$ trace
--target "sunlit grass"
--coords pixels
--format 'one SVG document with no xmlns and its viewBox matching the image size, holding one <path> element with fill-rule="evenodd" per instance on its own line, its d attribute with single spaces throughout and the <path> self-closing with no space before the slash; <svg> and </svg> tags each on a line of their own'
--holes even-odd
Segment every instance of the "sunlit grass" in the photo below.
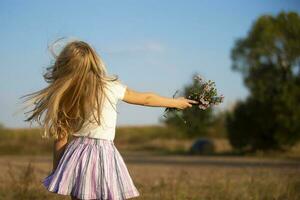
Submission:
<svg viewBox="0 0 300 200">
<path fill-rule="evenodd" d="M 165 200 L 242 200 L 295 200 L 300 199 L 300 169 L 294 168 L 243 167 L 230 167 L 204 166 L 198 165 L 192 166 L 160 164 L 149 164 L 145 165 L 130 163 L 128 169 L 141 196 L 135 199 L 152 200 L 152 199 Z M 21 166 L 8 163 L 0 167 L 3 173 L 0 178 L 0 199 L 12 200 L 13 199 L 31 200 L 46 199 L 52 200 L 57 199 L 70 199 L 69 197 L 59 195 L 49 192 L 42 186 L 40 182 L 48 173 L 47 169 L 40 168 L 45 165 L 32 162 L 24 162 Z M 48 167 L 52 164 L 48 161 L 47 165 Z"/>
<path fill-rule="evenodd" d="M 138 189 L 141 193 L 141 197 L 136 199 L 150 200 L 154 199 L 163 200 L 233 200 L 237 199 L 250 200 L 287 200 L 285 199 L 293 200 L 300 199 L 300 168 L 292 167 L 275 167 L 227 166 L 229 165 L 217 166 L 213 164 L 211 166 L 199 164 L 193 165 L 185 165 L 184 159 L 180 165 L 176 164 L 162 162 L 155 163 L 149 162 L 145 163 L 133 162 L 128 163 L 128 168 Z M 54 194 L 49 192 L 42 186 L 40 181 L 49 173 L 52 163 L 52 141 L 40 139 L 40 129 L 0 129 L 0 199 L 8 200 L 13 199 L 31 200 L 46 199 L 52 200 L 59 199 L 71 199 L 68 197 Z M 115 143 L 122 155 L 127 156 L 126 151 L 137 153 L 144 151 L 175 153 L 181 153 L 186 151 L 194 141 L 183 137 L 175 130 L 157 126 L 148 126 L 144 127 L 136 126 L 129 127 L 119 127 L 116 134 Z M 269 152 L 265 153 L 259 152 L 250 156 L 257 157 L 271 157 L 278 159 L 281 157 L 290 157 L 299 158 L 300 146 L 296 145 L 289 153 Z M 224 138 L 213 138 L 219 153 L 230 151 L 229 142 Z M 37 157 L 39 161 L 27 161 L 32 157 Z M 134 159 L 145 159 L 147 155 L 144 157 L 139 156 Z M 212 157 L 212 159 L 220 159 L 220 157 Z M 164 157 L 164 156 L 159 159 L 165 159 L 170 156 Z M 197 159 L 197 157 L 190 157 L 189 159 Z M 241 157 L 235 157 L 235 159 L 241 159 Z"/>
</svg>

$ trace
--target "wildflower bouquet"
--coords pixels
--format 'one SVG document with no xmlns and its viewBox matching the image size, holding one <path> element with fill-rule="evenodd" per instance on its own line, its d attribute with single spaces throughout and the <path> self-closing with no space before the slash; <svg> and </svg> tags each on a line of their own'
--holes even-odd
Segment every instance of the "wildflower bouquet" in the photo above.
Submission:
<svg viewBox="0 0 300 200">
<path fill-rule="evenodd" d="M 206 81 L 202 79 L 199 75 L 195 75 L 194 78 L 196 82 L 195 86 L 189 90 L 188 94 L 185 98 L 197 101 L 200 104 L 193 104 L 193 106 L 197 106 L 199 109 L 204 110 L 214 105 L 217 105 L 223 102 L 224 98 L 224 94 L 219 96 L 218 97 L 217 90 L 215 87 L 215 82 L 214 82 L 210 80 Z M 164 112 L 164 117 L 166 117 L 168 113 L 173 112 L 171 113 L 175 113 L 176 116 L 180 118 L 186 123 L 187 122 L 183 119 L 182 114 L 180 116 L 179 112 L 181 112 L 181 110 L 177 108 L 166 108 Z M 174 99 L 176 97 L 175 96 L 178 91 L 178 89 L 173 96 Z"/>
</svg>

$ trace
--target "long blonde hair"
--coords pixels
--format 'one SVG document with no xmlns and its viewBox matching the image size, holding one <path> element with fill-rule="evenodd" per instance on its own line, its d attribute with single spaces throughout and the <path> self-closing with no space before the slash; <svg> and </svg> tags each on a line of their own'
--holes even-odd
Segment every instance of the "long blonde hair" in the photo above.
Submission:
<svg viewBox="0 0 300 200">
<path fill-rule="evenodd" d="M 51 136 L 57 139 L 62 138 L 73 132 L 80 130 L 86 120 L 90 119 L 90 116 L 93 115 L 93 117 L 99 125 L 101 124 L 100 117 L 104 98 L 106 95 L 104 91 L 104 87 L 107 81 L 114 81 L 118 79 L 118 76 L 111 77 L 107 75 L 107 71 L 103 62 L 100 57 L 90 45 L 82 41 L 76 40 L 66 44 L 65 46 L 57 56 L 53 65 L 47 68 L 46 72 L 43 76 L 45 80 L 49 85 L 39 91 L 22 96 L 27 98 L 24 102 L 29 102 L 29 106 L 34 104 L 34 108 L 30 111 L 25 113 L 31 113 L 29 117 L 27 117 L 25 121 L 29 122 L 36 121 L 44 128 L 44 137 L 48 137 Z"/>
</svg>

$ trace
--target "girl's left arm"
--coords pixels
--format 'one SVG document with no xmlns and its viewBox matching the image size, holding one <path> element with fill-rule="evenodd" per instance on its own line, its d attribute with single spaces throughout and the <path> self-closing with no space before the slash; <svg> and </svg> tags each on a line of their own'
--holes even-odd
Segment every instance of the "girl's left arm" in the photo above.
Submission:
<svg viewBox="0 0 300 200">
<path fill-rule="evenodd" d="M 54 172 L 57 167 L 62 156 L 65 150 L 68 139 L 67 135 L 66 137 L 59 139 L 55 139 L 53 145 L 53 163 L 52 172 Z"/>
</svg>

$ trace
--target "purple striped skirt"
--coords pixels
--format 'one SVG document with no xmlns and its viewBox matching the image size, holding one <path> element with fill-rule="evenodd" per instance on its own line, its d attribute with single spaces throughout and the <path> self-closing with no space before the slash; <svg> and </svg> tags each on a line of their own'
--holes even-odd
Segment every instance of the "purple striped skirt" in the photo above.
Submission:
<svg viewBox="0 0 300 200">
<path fill-rule="evenodd" d="M 46 187 L 48 191 L 63 195 L 70 195 L 80 199 L 97 199 L 101 200 L 105 199 L 114 200 L 121 200 L 136 197 L 140 195 L 132 180 L 124 161 L 112 140 L 108 140 L 85 137 L 74 137 L 67 145 L 63 154 L 55 171 L 43 179 L 42 183 Z"/>
</svg>

